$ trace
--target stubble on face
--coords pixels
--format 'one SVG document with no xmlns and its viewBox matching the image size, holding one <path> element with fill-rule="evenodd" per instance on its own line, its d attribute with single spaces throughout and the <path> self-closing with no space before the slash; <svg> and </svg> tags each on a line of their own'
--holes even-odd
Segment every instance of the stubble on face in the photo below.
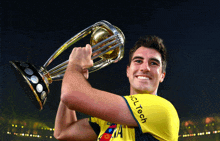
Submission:
<svg viewBox="0 0 220 141">
<path fill-rule="evenodd" d="M 127 77 L 129 78 L 130 86 L 130 94 L 143 94 L 141 93 L 155 94 L 157 93 L 158 85 L 159 87 L 159 82 L 162 82 L 165 76 L 165 73 L 162 73 L 162 69 L 161 56 L 159 52 L 154 49 L 144 47 L 140 47 L 134 52 L 130 66 L 127 67 Z"/>
</svg>

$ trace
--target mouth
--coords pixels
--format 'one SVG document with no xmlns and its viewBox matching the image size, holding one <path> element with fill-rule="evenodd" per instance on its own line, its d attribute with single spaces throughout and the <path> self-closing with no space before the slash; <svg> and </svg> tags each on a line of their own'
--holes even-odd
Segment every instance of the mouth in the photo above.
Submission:
<svg viewBox="0 0 220 141">
<path fill-rule="evenodd" d="M 136 76 L 137 79 L 144 80 L 150 80 L 150 78 L 146 76 Z"/>
</svg>

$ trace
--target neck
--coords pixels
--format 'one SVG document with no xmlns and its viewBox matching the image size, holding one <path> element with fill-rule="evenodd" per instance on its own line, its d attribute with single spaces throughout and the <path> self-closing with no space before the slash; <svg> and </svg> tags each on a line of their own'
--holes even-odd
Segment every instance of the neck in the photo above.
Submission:
<svg viewBox="0 0 220 141">
<path fill-rule="evenodd" d="M 139 94 L 149 94 L 156 95 L 157 93 L 157 88 L 155 91 L 151 91 L 150 93 L 150 91 L 146 91 L 136 90 L 131 87 L 130 88 L 130 95 Z"/>
</svg>

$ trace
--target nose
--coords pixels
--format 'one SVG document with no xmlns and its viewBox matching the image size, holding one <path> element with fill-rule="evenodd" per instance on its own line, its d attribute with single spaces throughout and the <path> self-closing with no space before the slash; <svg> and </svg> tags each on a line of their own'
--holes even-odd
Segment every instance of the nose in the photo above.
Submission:
<svg viewBox="0 0 220 141">
<path fill-rule="evenodd" d="M 142 63 L 140 67 L 140 71 L 145 72 L 149 72 L 150 71 L 150 67 L 148 63 Z"/>
</svg>

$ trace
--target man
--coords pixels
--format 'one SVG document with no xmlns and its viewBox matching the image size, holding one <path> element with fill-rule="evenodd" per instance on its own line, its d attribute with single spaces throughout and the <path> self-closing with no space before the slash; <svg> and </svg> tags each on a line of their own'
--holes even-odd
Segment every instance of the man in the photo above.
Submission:
<svg viewBox="0 0 220 141">
<path fill-rule="evenodd" d="M 130 84 L 130 96 L 120 96 L 93 88 L 91 86 L 86 80 L 88 77 L 88 72 L 85 68 L 93 67 L 93 62 L 91 59 L 92 51 L 91 46 L 87 44 L 86 47 L 80 48 L 74 48 L 69 58 L 69 62 L 62 84 L 61 95 L 61 99 L 56 118 L 54 136 L 59 140 L 96 140 L 105 141 L 109 140 L 114 141 L 154 141 L 158 140 L 165 141 L 178 141 L 179 123 L 178 115 L 172 104 L 168 101 L 158 96 L 157 95 L 158 85 L 164 80 L 166 72 L 166 50 L 161 38 L 154 36 L 145 36 L 137 41 L 134 47 L 130 50 L 129 64 L 127 67 L 127 74 Z M 85 119 L 77 120 L 75 110 L 86 114 L 92 116 L 90 119 Z"/>
</svg>

